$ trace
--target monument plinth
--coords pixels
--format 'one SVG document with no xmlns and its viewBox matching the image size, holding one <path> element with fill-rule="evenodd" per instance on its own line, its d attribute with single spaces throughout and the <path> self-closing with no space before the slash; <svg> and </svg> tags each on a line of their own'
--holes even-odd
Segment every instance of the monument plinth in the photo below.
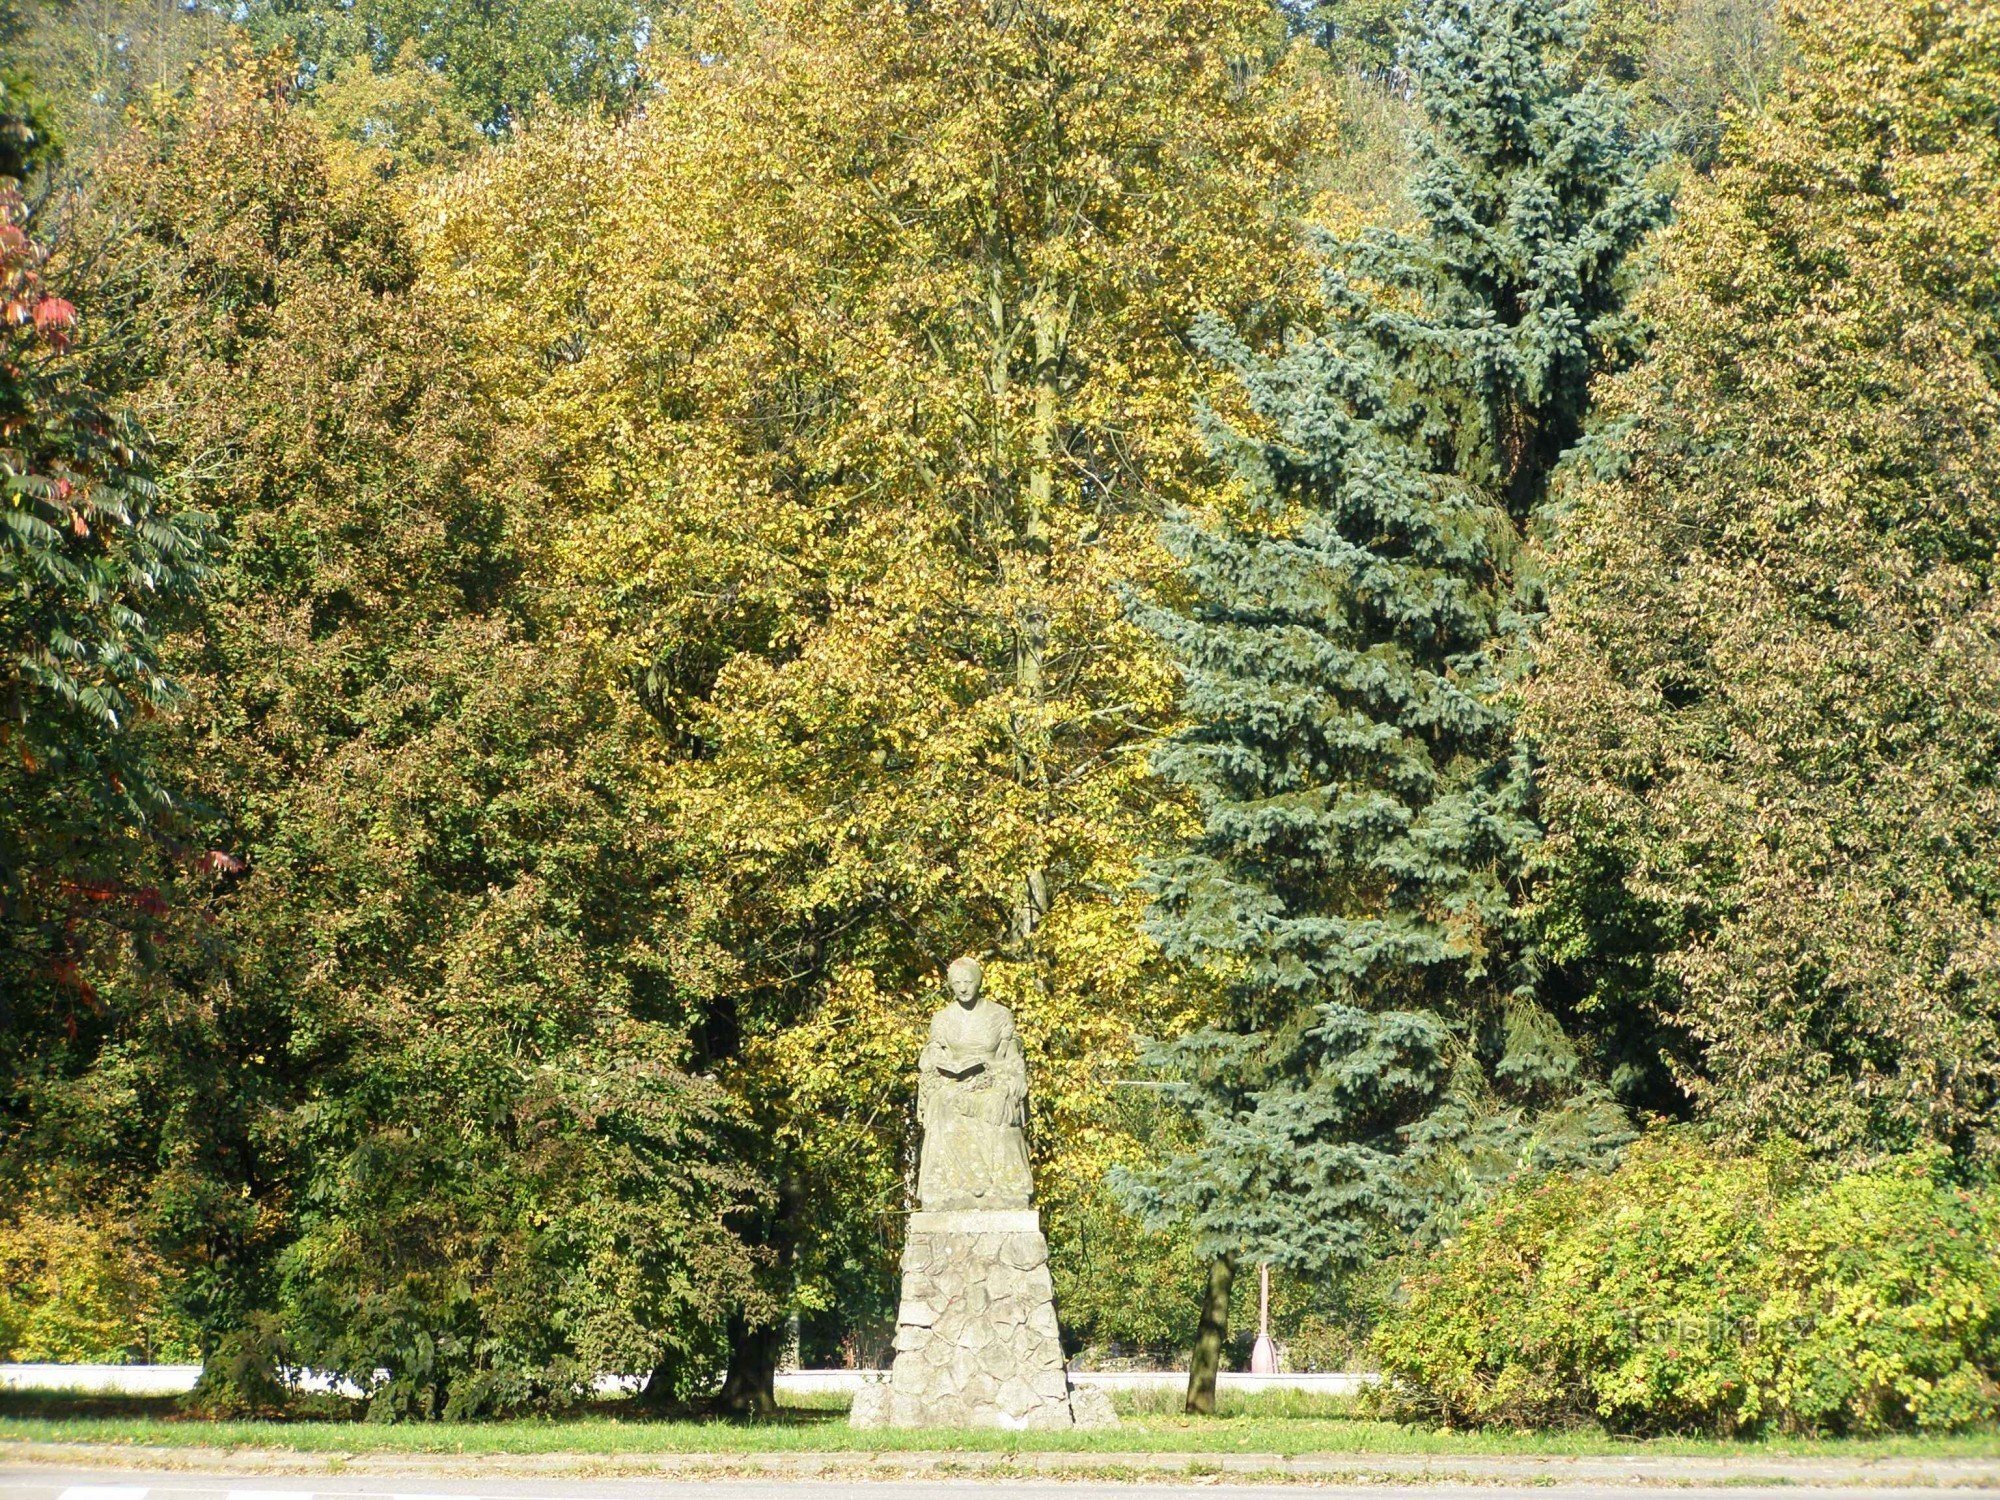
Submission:
<svg viewBox="0 0 2000 1500">
<path fill-rule="evenodd" d="M 853 1426 L 1045 1428 L 1109 1424 L 1115 1420 L 1103 1391 L 1071 1389 L 1063 1360 L 1045 1239 L 1035 1207 L 1025 1137 L 1026 1074 L 1024 1058 L 1009 1010 L 979 995 L 983 976 L 976 961 L 961 958 L 950 967 L 953 1000 L 935 1018 L 919 1063 L 919 1113 L 924 1132 L 919 1170 L 921 1210 L 910 1217 L 905 1246 L 894 1360 L 888 1383 L 863 1387 L 849 1417 Z"/>
</svg>

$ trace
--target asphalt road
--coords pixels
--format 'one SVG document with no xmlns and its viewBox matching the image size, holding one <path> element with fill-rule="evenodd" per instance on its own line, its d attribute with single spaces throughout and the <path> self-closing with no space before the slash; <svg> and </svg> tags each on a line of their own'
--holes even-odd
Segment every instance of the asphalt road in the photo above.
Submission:
<svg viewBox="0 0 2000 1500">
<path fill-rule="evenodd" d="M 1234 1500 L 1298 1500 L 1302 1490 L 1372 1500 L 1553 1500 L 1632 1500 L 1657 1487 L 1671 1489 L 1675 1500 L 1939 1500 L 1939 1487 L 1959 1487 L 1944 1474 L 1928 1483 L 1777 1484 L 1693 1482 L 1662 1473 L 1653 1482 L 1637 1484 L 1543 1478 L 1540 1483 L 1329 1483 L 1305 1479 L 1275 1484 L 1240 1481 L 1224 1476 L 1049 1479 L 945 1476 L 913 1478 L 695 1477 L 594 1478 L 574 1476 L 380 1475 L 254 1475 L 96 1466 L 85 1468 L 12 1463 L 0 1467 L 0 1496 L 8 1500 L 369 1500 L 830 1500 L 859 1495 L 865 1500 L 1153 1500 L 1224 1496 Z"/>
</svg>

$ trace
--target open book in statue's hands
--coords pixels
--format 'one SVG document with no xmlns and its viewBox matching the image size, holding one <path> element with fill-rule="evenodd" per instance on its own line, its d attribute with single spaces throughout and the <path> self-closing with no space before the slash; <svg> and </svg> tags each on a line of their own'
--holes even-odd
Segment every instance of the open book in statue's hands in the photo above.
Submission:
<svg viewBox="0 0 2000 1500">
<path fill-rule="evenodd" d="M 982 1056 L 964 1054 L 948 1046 L 941 1046 L 934 1063 L 937 1070 L 942 1076 L 958 1081 L 969 1079 L 986 1070 L 987 1062 Z"/>
</svg>

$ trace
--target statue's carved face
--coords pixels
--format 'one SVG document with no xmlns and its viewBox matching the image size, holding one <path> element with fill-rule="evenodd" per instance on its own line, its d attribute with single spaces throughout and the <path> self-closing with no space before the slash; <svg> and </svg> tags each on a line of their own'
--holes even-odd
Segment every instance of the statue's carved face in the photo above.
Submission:
<svg viewBox="0 0 2000 1500">
<path fill-rule="evenodd" d="M 948 971 L 948 984 L 953 995 L 961 1005 L 970 1008 L 977 1003 L 983 980 L 983 973 L 979 963 L 969 958 L 960 958 L 952 963 Z"/>
</svg>

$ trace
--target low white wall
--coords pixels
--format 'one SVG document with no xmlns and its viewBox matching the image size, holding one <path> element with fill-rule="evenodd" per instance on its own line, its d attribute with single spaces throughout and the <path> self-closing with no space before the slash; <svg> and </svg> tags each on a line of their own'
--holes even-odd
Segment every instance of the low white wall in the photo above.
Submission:
<svg viewBox="0 0 2000 1500">
<path fill-rule="evenodd" d="M 201 1370 L 197 1365 L 116 1365 L 0 1364 L 0 1390 L 64 1390 L 92 1393 L 139 1394 L 180 1394 L 192 1389 Z M 1269 1375 L 1223 1372 L 1218 1380 L 1219 1390 L 1243 1393 L 1280 1390 L 1299 1390 L 1331 1395 L 1353 1394 L 1380 1378 L 1368 1373 L 1289 1374 Z M 778 1374 L 775 1381 L 780 1394 L 849 1393 L 868 1380 L 887 1379 L 887 1371 L 806 1370 Z M 1074 1382 L 1114 1390 L 1181 1390 L 1186 1386 L 1186 1372 L 1099 1372 L 1073 1371 Z M 604 1377 L 597 1383 L 600 1391 L 631 1390 L 636 1382 L 618 1377 Z M 300 1383 L 308 1388 L 329 1389 L 328 1377 L 308 1375 Z"/>
<path fill-rule="evenodd" d="M 201 1371 L 200 1365 L 30 1364 L 0 1364 L 0 1388 L 18 1390 L 32 1389 L 127 1394 L 180 1394 L 192 1389 Z"/>
<path fill-rule="evenodd" d="M 1245 1393 L 1285 1390 L 1303 1391 L 1326 1395 L 1352 1395 L 1380 1381 L 1380 1376 L 1371 1372 L 1294 1373 L 1265 1375 L 1225 1371 L 1218 1375 L 1218 1391 Z M 1072 1372 L 1077 1385 L 1096 1385 L 1111 1390 L 1186 1390 L 1187 1372 Z"/>
<path fill-rule="evenodd" d="M 1224 1371 L 1218 1376 L 1218 1390 L 1242 1393 L 1282 1390 L 1296 1390 L 1328 1395 L 1352 1395 L 1377 1382 L 1380 1376 L 1366 1372 L 1307 1373 L 1262 1375 Z M 1185 1389 L 1188 1377 L 1186 1371 L 1128 1372 L 1071 1371 L 1071 1381 L 1080 1386 L 1093 1386 L 1113 1391 L 1159 1390 L 1179 1392 Z M 813 1370 L 778 1374 L 776 1378 L 778 1391 L 800 1393 L 852 1391 L 864 1381 L 888 1379 L 887 1370 Z"/>
</svg>

